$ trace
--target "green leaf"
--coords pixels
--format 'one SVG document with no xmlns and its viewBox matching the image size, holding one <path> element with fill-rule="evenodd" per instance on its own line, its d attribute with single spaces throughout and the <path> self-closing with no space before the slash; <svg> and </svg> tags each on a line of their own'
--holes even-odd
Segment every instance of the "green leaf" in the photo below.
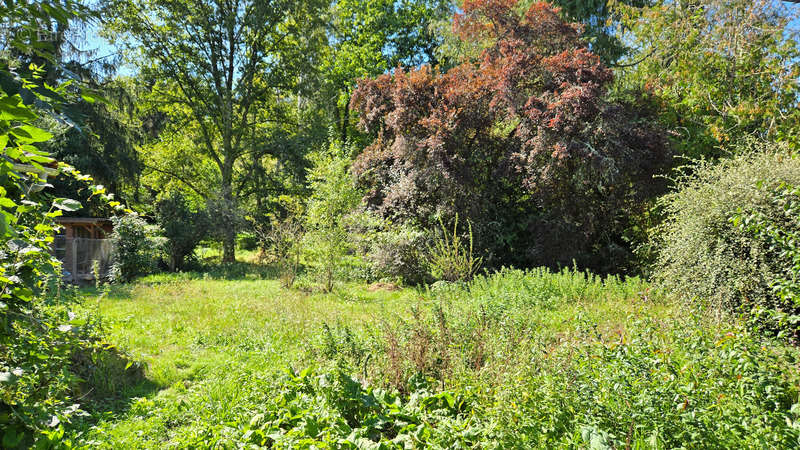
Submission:
<svg viewBox="0 0 800 450">
<path fill-rule="evenodd" d="M 32 112 L 30 108 L 22 104 L 21 97 L 17 96 L 12 97 L 6 97 L 0 98 L 0 120 L 11 121 L 31 121 L 37 118 L 36 114 Z"/>
<path fill-rule="evenodd" d="M 70 320 L 68 323 L 73 326 L 82 326 L 86 325 L 87 322 L 85 318 L 77 318 Z"/>
<path fill-rule="evenodd" d="M 52 134 L 40 128 L 29 125 L 21 125 L 10 130 L 10 133 L 14 134 L 19 140 L 29 143 L 44 142 L 50 140 L 53 136 Z"/>
<path fill-rule="evenodd" d="M 58 198 L 53 201 L 53 206 L 58 209 L 63 211 L 67 211 L 71 212 L 79 210 L 82 206 L 80 202 L 72 199 L 62 198 Z"/>
<path fill-rule="evenodd" d="M 0 214 L 0 236 L 5 236 L 9 235 L 10 227 L 9 229 L 8 223 L 4 214 Z"/>
<path fill-rule="evenodd" d="M 0 372 L 0 383 L 7 384 L 13 383 L 16 379 L 16 376 L 10 372 L 7 372 L 3 371 L 5 372 Z"/>
<path fill-rule="evenodd" d="M 2 443 L 5 448 L 14 448 L 18 446 L 22 440 L 25 434 L 19 433 L 15 428 L 11 428 L 5 431 L 3 436 Z"/>
</svg>

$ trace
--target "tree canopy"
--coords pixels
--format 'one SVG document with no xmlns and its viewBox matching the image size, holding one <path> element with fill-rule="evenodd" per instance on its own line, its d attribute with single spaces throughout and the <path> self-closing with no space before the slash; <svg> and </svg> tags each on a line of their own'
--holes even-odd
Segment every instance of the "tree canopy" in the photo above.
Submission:
<svg viewBox="0 0 800 450">
<path fill-rule="evenodd" d="M 323 5 L 317 2 L 243 0 L 206 2 L 191 0 L 126 0 L 108 2 L 108 31 L 118 33 L 118 42 L 126 47 L 139 66 L 142 76 L 152 83 L 152 89 L 160 108 L 180 127 L 189 126 L 196 130 L 191 139 L 201 154 L 213 163 L 218 173 L 218 179 L 213 191 L 204 195 L 214 199 L 220 213 L 218 227 L 225 231 L 223 237 L 224 261 L 233 261 L 235 257 L 235 218 L 238 199 L 234 189 L 235 168 L 238 162 L 262 150 L 251 145 L 256 125 L 275 119 L 266 114 L 266 103 L 282 103 L 290 92 L 311 88 L 303 77 L 313 66 L 319 45 L 324 41 L 324 34 L 315 20 Z"/>
<path fill-rule="evenodd" d="M 544 3 L 536 4 L 518 14 L 516 0 L 466 1 L 463 12 L 455 17 L 455 29 L 463 40 L 489 42 L 476 62 L 468 61 L 440 75 L 426 65 L 416 69 L 396 71 L 361 83 L 352 100 L 363 126 L 375 139 L 356 160 L 354 169 L 368 189 L 366 203 L 384 216 L 429 226 L 437 215 L 452 218 L 457 213 L 475 223 L 479 243 L 501 261 L 534 264 L 568 263 L 572 259 L 590 260 L 613 247 L 623 245 L 618 234 L 624 226 L 620 222 L 642 199 L 657 193 L 661 185 L 651 178 L 671 162 L 663 134 L 649 125 L 647 111 L 606 99 L 605 92 L 614 75 L 580 38 L 579 27 L 563 21 L 556 10 Z"/>
<path fill-rule="evenodd" d="M 784 141 L 796 146 L 800 131 L 800 67 L 797 63 L 800 56 L 796 26 L 797 11 L 768 0 L 710 0 L 701 2 L 661 2 L 646 8 L 620 7 L 623 38 L 636 49 L 622 64 L 620 77 L 622 84 L 644 89 L 653 95 L 659 109 L 659 118 L 665 126 L 673 131 L 681 153 L 694 157 L 719 157 L 745 137 Z"/>
</svg>

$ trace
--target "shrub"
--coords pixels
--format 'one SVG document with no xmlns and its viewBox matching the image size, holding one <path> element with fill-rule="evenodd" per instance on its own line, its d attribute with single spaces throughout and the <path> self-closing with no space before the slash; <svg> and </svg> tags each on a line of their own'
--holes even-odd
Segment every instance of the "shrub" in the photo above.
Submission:
<svg viewBox="0 0 800 450">
<path fill-rule="evenodd" d="M 168 260 L 169 269 L 173 271 L 182 269 L 186 258 L 193 254 L 200 241 L 208 236 L 211 223 L 206 210 L 192 211 L 186 199 L 181 193 L 173 192 L 159 201 L 156 206 L 156 220 L 166 240 L 164 247 Z"/>
<path fill-rule="evenodd" d="M 313 273 L 322 284 L 325 291 L 331 291 L 336 278 L 343 275 L 351 261 L 346 260 L 352 249 L 346 226 L 346 216 L 359 204 L 360 196 L 349 171 L 350 158 L 346 156 L 345 147 L 334 141 L 329 148 L 313 156 L 313 166 L 309 173 L 309 180 L 312 193 L 307 203 L 305 226 L 306 231 L 303 250 L 305 258 Z"/>
<path fill-rule="evenodd" d="M 789 243 L 799 230 L 797 218 L 792 216 L 797 200 L 793 192 L 781 186 L 800 186 L 800 159 L 780 148 L 768 148 L 763 144 L 758 144 L 758 150 L 714 165 L 704 162 L 691 167 L 693 173 L 681 178 L 676 192 L 665 197 L 662 202 L 666 216 L 666 221 L 655 230 L 656 243 L 660 248 L 655 264 L 654 277 L 660 285 L 687 301 L 697 300 L 710 303 L 717 311 L 743 312 L 759 317 L 787 314 L 796 315 L 800 310 L 792 299 L 782 298 L 780 290 L 781 280 L 796 279 L 794 271 L 796 252 L 787 250 L 786 245 L 797 245 Z M 773 320 L 760 323 L 771 329 L 779 325 Z"/>
<path fill-rule="evenodd" d="M 128 282 L 137 277 L 151 273 L 155 270 L 158 251 L 164 243 L 149 235 L 148 230 L 148 225 L 143 219 L 133 213 L 113 218 L 114 231 L 111 238 L 114 243 L 114 253 L 111 276 L 114 281 Z"/>
<path fill-rule="evenodd" d="M 458 234 L 458 215 L 455 216 L 452 234 L 440 219 L 441 232 L 437 236 L 433 245 L 428 247 L 428 262 L 431 274 L 436 279 L 446 281 L 469 281 L 479 269 L 483 258 L 473 256 L 473 239 L 471 223 L 468 223 L 468 243 Z"/>
<path fill-rule="evenodd" d="M 347 225 L 351 240 L 354 244 L 359 255 L 363 256 L 365 272 L 361 278 L 367 281 L 385 280 L 413 285 L 419 285 L 430 280 L 427 264 L 426 253 L 430 234 L 408 223 L 394 223 L 382 218 L 370 211 L 361 211 L 348 216 Z"/>
<path fill-rule="evenodd" d="M 237 247 L 244 250 L 256 250 L 259 245 L 259 238 L 257 234 L 252 232 L 242 232 L 237 235 Z"/>
<path fill-rule="evenodd" d="M 662 193 L 667 183 L 652 175 L 664 172 L 672 163 L 665 135 L 653 126 L 655 117 L 638 101 L 618 102 L 606 93 L 614 75 L 581 39 L 578 26 L 564 22 L 558 12 L 544 2 L 479 0 L 464 3 L 452 26 L 465 45 L 483 47 L 481 55 L 443 73 L 426 65 L 411 70 L 400 69 L 372 80 L 361 80 L 350 102 L 373 141 L 357 156 L 352 169 L 364 190 L 366 207 L 395 222 L 419 224 L 427 229 L 436 229 L 438 216 L 450 221 L 458 214 L 473 224 L 475 250 L 486 258 L 487 266 L 566 266 L 577 260 L 580 265 L 614 272 L 629 257 L 631 220 L 641 214 L 650 199 Z"/>
<path fill-rule="evenodd" d="M 300 221 L 297 217 L 291 216 L 283 220 L 274 220 L 271 229 L 267 232 L 265 237 L 268 247 L 271 251 L 279 270 L 279 275 L 281 283 L 284 287 L 291 288 L 296 280 L 300 267 L 300 257 L 302 253 L 303 235 L 303 228 Z"/>
<path fill-rule="evenodd" d="M 431 280 L 427 268 L 426 250 L 428 242 L 428 234 L 408 224 L 399 224 L 397 225 L 390 225 L 383 231 L 376 233 L 372 242 L 367 258 L 377 278 L 398 279 L 404 283 L 412 285 L 417 285 Z"/>
<path fill-rule="evenodd" d="M 445 391 L 437 392 L 422 379 L 413 386 L 414 396 L 408 399 L 386 391 L 365 386 L 342 371 L 334 371 L 317 374 L 308 368 L 298 373 L 289 369 L 268 392 L 274 393 L 262 403 L 260 411 L 245 428 L 242 441 L 254 446 L 282 448 L 378 448 L 395 449 L 425 447 L 442 448 L 468 448 L 481 447 L 480 427 L 471 424 L 474 411 L 469 401 L 469 394 Z M 297 411 L 297 414 L 286 415 L 285 410 Z"/>
<path fill-rule="evenodd" d="M 787 308 L 796 309 L 800 306 L 800 188 L 781 183 L 777 188 L 767 190 L 767 194 L 770 198 L 771 206 L 779 214 L 768 214 L 775 211 L 755 211 L 747 213 L 739 209 L 732 219 L 733 224 L 742 228 L 764 244 L 770 254 L 770 260 L 775 264 L 776 276 L 769 282 L 773 292 L 777 297 Z M 800 323 L 800 317 L 794 315 L 795 324 Z M 755 187 L 762 188 L 764 183 L 758 182 Z"/>
</svg>

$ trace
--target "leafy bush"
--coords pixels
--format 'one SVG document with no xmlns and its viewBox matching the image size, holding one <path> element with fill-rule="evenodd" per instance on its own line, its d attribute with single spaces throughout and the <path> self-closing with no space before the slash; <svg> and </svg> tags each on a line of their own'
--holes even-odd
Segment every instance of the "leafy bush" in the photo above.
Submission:
<svg viewBox="0 0 800 450">
<path fill-rule="evenodd" d="M 237 247 L 241 249 L 248 250 L 257 250 L 259 243 L 259 238 L 256 233 L 248 232 L 242 232 L 237 235 Z"/>
<path fill-rule="evenodd" d="M 632 219 L 643 212 L 648 201 L 665 190 L 665 181 L 652 175 L 664 172 L 672 163 L 665 135 L 652 125 L 657 122 L 641 101 L 619 102 L 606 94 L 614 75 L 585 44 L 576 25 L 566 23 L 552 6 L 542 2 L 480 0 L 465 3 L 454 19 L 453 29 L 467 47 L 482 48 L 480 56 L 459 61 L 459 65 L 443 73 L 426 65 L 411 70 L 400 69 L 371 80 L 361 80 L 352 97 L 352 107 L 359 112 L 360 125 L 373 140 L 356 158 L 353 167 L 358 183 L 365 188 L 365 205 L 386 219 L 435 229 L 438 216 L 450 222 L 457 215 L 472 222 L 476 252 L 486 258 L 486 266 L 567 266 L 575 260 L 582 266 L 616 273 L 630 256 Z"/>
<path fill-rule="evenodd" d="M 133 213 L 112 218 L 114 229 L 111 239 L 114 243 L 114 253 L 111 276 L 114 281 L 128 282 L 139 276 L 152 273 L 155 269 L 159 250 L 163 243 L 149 233 L 149 226 L 143 219 Z"/>
<path fill-rule="evenodd" d="M 416 285 L 421 284 L 429 280 L 425 250 L 428 240 L 428 234 L 412 226 L 405 224 L 390 225 L 383 231 L 376 233 L 366 257 L 372 267 L 377 279 L 398 279 L 405 284 Z"/>
<path fill-rule="evenodd" d="M 313 166 L 309 172 L 309 181 L 312 192 L 306 207 L 305 234 L 303 250 L 305 258 L 313 273 L 322 284 L 325 291 L 331 291 L 337 277 L 343 276 L 351 262 L 348 257 L 352 250 L 346 225 L 346 216 L 359 204 L 360 196 L 349 171 L 350 160 L 343 145 L 334 141 L 328 148 L 313 156 Z"/>
<path fill-rule="evenodd" d="M 97 322 L 90 316 L 77 316 L 64 306 L 56 307 L 48 303 L 47 288 L 61 283 L 61 264 L 52 253 L 56 225 L 54 219 L 66 211 L 72 212 L 82 208 L 76 200 L 48 197 L 41 192 L 51 186 L 44 180 L 48 175 L 67 174 L 91 192 L 91 197 L 113 208 L 123 208 L 118 202 L 112 202 L 102 186 L 90 186 L 93 179 L 56 160 L 39 147 L 52 138 L 52 134 L 38 127 L 45 120 L 36 113 L 55 114 L 63 122 L 62 104 L 69 95 L 65 89 L 44 81 L 44 70 L 35 64 L 22 64 L 10 58 L 36 53 L 38 61 L 52 61 L 51 47 L 32 39 L 44 23 L 61 28 L 87 17 L 85 7 L 73 2 L 10 3 L 1 7 L 4 22 L 15 25 L 3 38 L 8 51 L 0 57 L 0 77 L 4 80 L 0 89 L 0 209 L 0 291 L 0 448 L 59 447 L 66 423 L 81 413 L 80 397 L 76 395 L 80 372 L 72 364 L 79 355 L 98 355 L 105 351 L 99 344 Z M 86 99 L 93 98 L 86 90 Z"/>
<path fill-rule="evenodd" d="M 299 373 L 289 370 L 276 388 L 277 394 L 264 405 L 262 412 L 253 417 L 243 433 L 249 443 L 280 448 L 314 447 L 361 448 L 409 448 L 422 445 L 449 447 L 473 447 L 482 442 L 478 427 L 470 424 L 470 417 L 474 412 L 467 396 L 457 392 L 437 392 L 423 379 L 415 380 L 412 397 L 402 397 L 383 390 L 366 387 L 342 371 L 334 371 L 318 374 L 308 369 Z M 283 413 L 286 409 L 297 412 L 290 416 Z"/>
<path fill-rule="evenodd" d="M 768 260 L 772 265 L 773 273 L 768 281 L 776 302 L 776 308 L 752 311 L 762 321 L 791 330 L 797 335 L 797 330 L 800 325 L 800 317 L 797 313 L 800 308 L 800 188 L 783 184 L 768 190 L 767 195 L 771 204 L 771 211 L 751 211 L 747 213 L 739 209 L 731 220 L 734 226 L 738 226 L 748 232 L 767 249 Z M 755 188 L 764 189 L 763 183 L 758 182 Z"/>
<path fill-rule="evenodd" d="M 381 280 L 416 285 L 430 281 L 426 256 L 429 234 L 407 223 L 394 223 L 382 218 L 370 211 L 358 211 L 348 216 L 347 221 L 348 233 L 358 255 L 362 256 L 364 263 L 362 276 L 356 278 L 369 282 Z"/>
<path fill-rule="evenodd" d="M 191 256 L 201 240 L 209 236 L 209 230 L 212 225 L 206 210 L 193 211 L 184 196 L 178 192 L 173 192 L 160 200 L 156 205 L 155 213 L 157 222 L 166 240 L 164 247 L 168 260 L 169 269 L 173 271 L 182 269 L 186 258 Z"/>
<path fill-rule="evenodd" d="M 660 247 L 654 274 L 660 285 L 687 301 L 708 302 L 719 311 L 744 312 L 758 319 L 758 323 L 769 328 L 778 328 L 777 316 L 787 329 L 796 332 L 800 307 L 787 289 L 785 281 L 796 282 L 796 235 L 800 229 L 795 213 L 797 200 L 795 191 L 785 186 L 800 186 L 800 159 L 779 147 L 770 149 L 762 145 L 757 152 L 722 161 L 716 165 L 701 163 L 692 167 L 693 173 L 680 179 L 678 191 L 665 197 L 662 203 L 668 219 L 656 230 L 655 236 Z"/>
<path fill-rule="evenodd" d="M 433 279 L 447 281 L 469 281 L 477 272 L 482 262 L 482 258 L 473 256 L 473 237 L 471 223 L 468 223 L 468 248 L 458 231 L 458 215 L 456 215 L 453 226 L 452 235 L 440 219 L 441 232 L 436 237 L 433 245 L 428 247 L 428 262 Z"/>
</svg>

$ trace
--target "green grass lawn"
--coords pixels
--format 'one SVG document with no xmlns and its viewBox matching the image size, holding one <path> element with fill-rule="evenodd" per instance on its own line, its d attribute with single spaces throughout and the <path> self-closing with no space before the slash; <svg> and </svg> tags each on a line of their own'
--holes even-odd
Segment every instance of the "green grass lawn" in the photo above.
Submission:
<svg viewBox="0 0 800 450">
<path fill-rule="evenodd" d="M 132 358 L 145 363 L 147 382 L 127 387 L 120 397 L 144 395 L 130 400 L 138 408 L 122 413 L 104 414 L 94 438 L 108 439 L 108 446 L 126 445 L 141 447 L 155 446 L 188 429 L 202 425 L 202 416 L 210 408 L 227 409 L 245 393 L 235 380 L 244 374 L 273 375 L 289 367 L 310 364 L 306 359 L 308 340 L 321 332 L 323 323 L 368 323 L 398 313 L 407 312 L 409 307 L 421 301 L 415 290 L 369 292 L 364 285 L 346 284 L 330 294 L 308 294 L 301 291 L 283 289 L 275 279 L 251 279 L 253 274 L 242 279 L 220 279 L 175 274 L 151 276 L 130 285 L 114 286 L 99 292 L 95 289 L 83 289 L 84 307 L 98 309 L 107 341 L 128 352 Z M 141 405 L 177 406 L 178 410 L 159 412 L 179 415 L 189 422 L 167 420 L 160 424 L 158 419 L 140 416 Z M 193 396 L 189 391 L 202 392 L 217 397 Z M 197 400 L 190 410 L 178 407 Z"/>
<path fill-rule="evenodd" d="M 79 445 L 110 448 L 235 448 L 249 445 L 285 448 L 397 446 L 402 447 L 522 447 L 667 448 L 680 442 L 702 447 L 752 446 L 785 447 L 798 443 L 796 349 L 746 332 L 741 324 L 677 306 L 639 280 L 600 279 L 579 273 L 511 272 L 477 280 L 470 285 L 447 285 L 428 290 L 375 290 L 361 284 L 342 284 L 330 295 L 285 289 L 264 270 L 244 269 L 225 274 L 151 276 L 126 286 L 82 290 L 83 308 L 99 310 L 106 339 L 146 365 L 144 379 L 118 387 L 114 399 L 88 407 L 92 415 L 75 424 L 67 440 Z"/>
<path fill-rule="evenodd" d="M 108 340 L 129 351 L 135 358 L 148 362 L 148 378 L 165 388 L 177 382 L 190 381 L 217 367 L 243 363 L 252 364 L 256 367 L 280 367 L 300 363 L 304 344 L 310 335 L 318 332 L 324 321 L 355 323 L 368 322 L 376 317 L 400 311 L 417 300 L 414 291 L 391 292 L 368 292 L 362 287 L 348 285 L 346 293 L 340 292 L 324 295 L 308 295 L 301 292 L 281 289 L 276 280 L 238 280 L 186 279 L 166 276 L 146 279 L 134 285 L 111 289 L 98 303 L 107 331 Z"/>
</svg>

